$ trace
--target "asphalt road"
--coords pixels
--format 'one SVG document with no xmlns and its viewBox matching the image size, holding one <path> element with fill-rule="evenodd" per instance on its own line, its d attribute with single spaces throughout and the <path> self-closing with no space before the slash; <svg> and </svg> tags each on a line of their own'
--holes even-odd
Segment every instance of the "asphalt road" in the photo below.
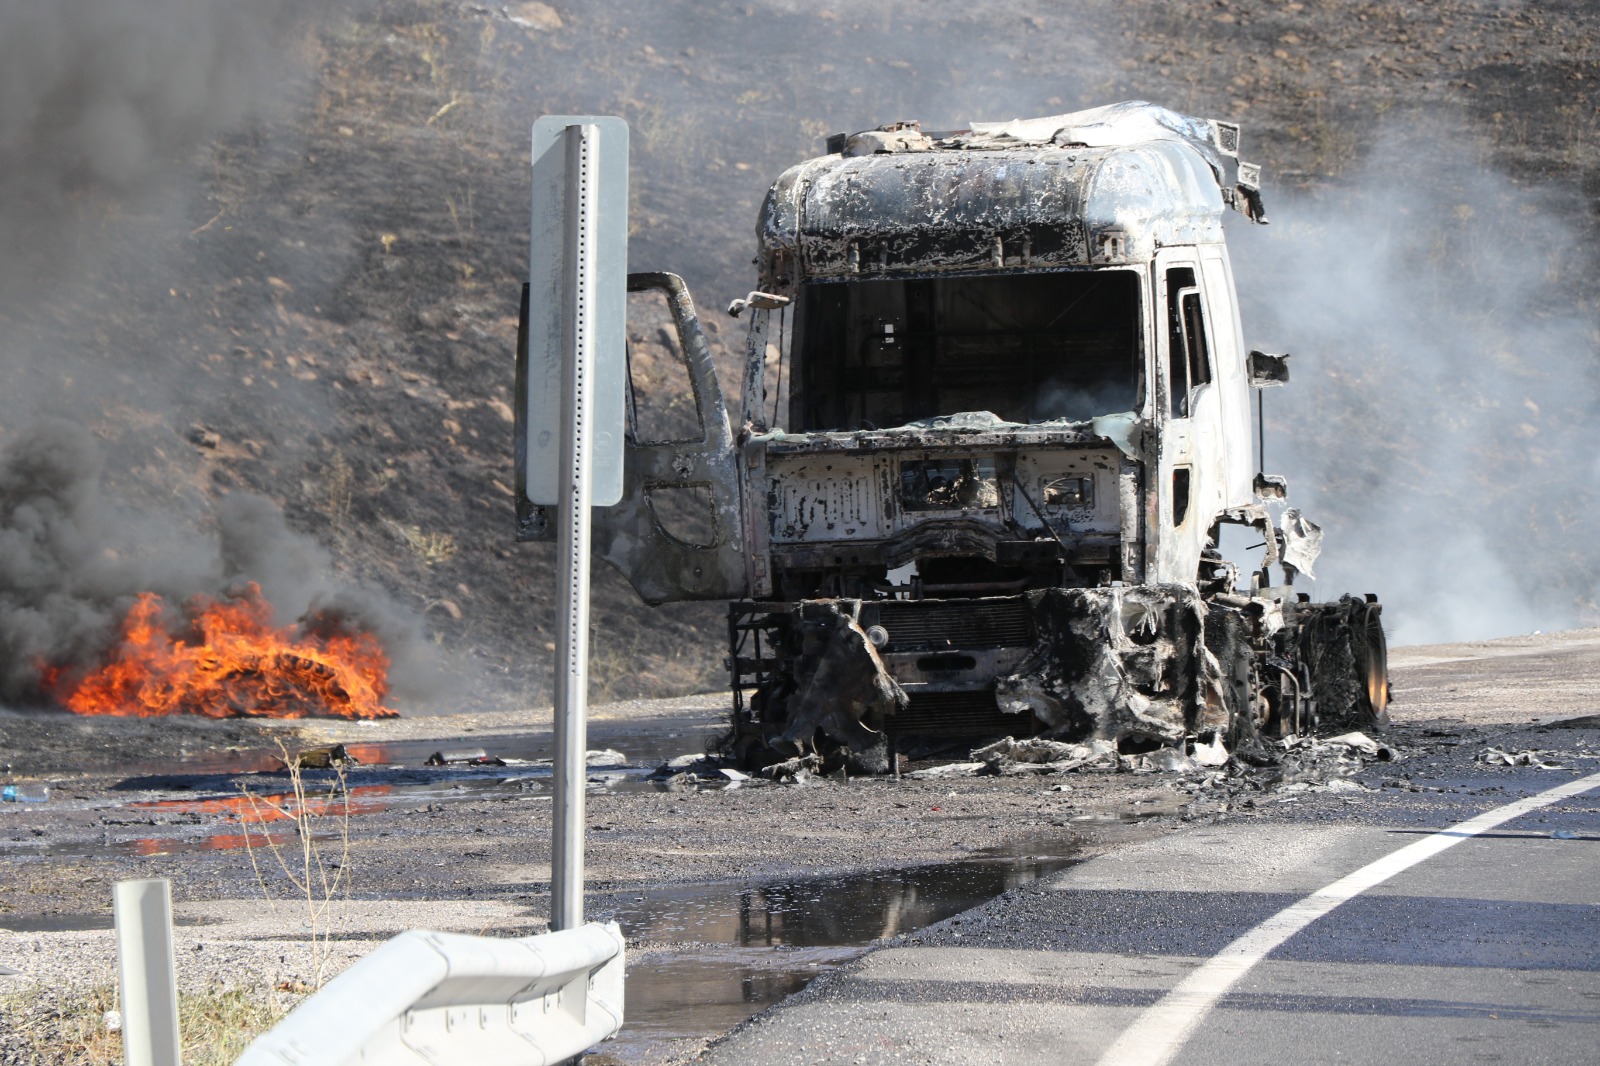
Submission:
<svg viewBox="0 0 1600 1066">
<path fill-rule="evenodd" d="M 712 1048 L 705 1060 L 714 1063 L 1053 1063 L 1148 1064 L 1525 1062 L 1591 1064 L 1600 1059 L 1600 781 L 1592 762 L 1564 770 L 1479 767 L 1451 784 L 1452 802 L 1435 804 L 1408 792 L 1331 826 L 1322 819 L 1227 822 L 1177 832 L 1102 856 L 878 951 L 847 970 L 831 975 Z M 1572 793 L 1485 828 L 1485 811 L 1497 820 L 1562 785 Z"/>
</svg>

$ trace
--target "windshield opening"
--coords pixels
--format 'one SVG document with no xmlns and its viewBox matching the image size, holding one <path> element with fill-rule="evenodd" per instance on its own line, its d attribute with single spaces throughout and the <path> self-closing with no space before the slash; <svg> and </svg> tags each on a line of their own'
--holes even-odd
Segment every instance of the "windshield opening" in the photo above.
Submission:
<svg viewBox="0 0 1600 1066">
<path fill-rule="evenodd" d="M 1142 407 L 1143 389 L 1139 274 L 1131 269 L 804 284 L 799 293 L 789 416 L 791 429 L 807 431 L 885 428 L 942 415 L 988 410 L 1008 422 L 1029 423 L 1066 419 L 1079 420 Z"/>
</svg>

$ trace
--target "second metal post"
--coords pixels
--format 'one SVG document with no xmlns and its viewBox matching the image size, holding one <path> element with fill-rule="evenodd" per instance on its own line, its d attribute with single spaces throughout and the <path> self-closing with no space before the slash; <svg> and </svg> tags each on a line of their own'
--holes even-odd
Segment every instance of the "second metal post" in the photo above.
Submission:
<svg viewBox="0 0 1600 1066">
<path fill-rule="evenodd" d="M 127 1066 L 180 1066 L 181 1047 L 175 974 L 171 908 L 170 881 L 160 878 L 117 882 L 114 887 L 113 906 L 116 929 L 124 1056 Z"/>
</svg>

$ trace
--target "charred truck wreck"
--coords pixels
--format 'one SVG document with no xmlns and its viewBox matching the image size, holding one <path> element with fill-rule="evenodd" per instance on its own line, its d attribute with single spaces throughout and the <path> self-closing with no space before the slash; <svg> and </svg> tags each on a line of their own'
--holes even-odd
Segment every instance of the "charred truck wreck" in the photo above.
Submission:
<svg viewBox="0 0 1600 1066">
<path fill-rule="evenodd" d="M 829 154 L 791 167 L 771 188 L 759 219 L 759 288 L 728 309 L 748 320 L 748 358 L 735 433 L 687 292 L 674 274 L 631 275 L 629 288 L 665 296 L 696 407 L 683 432 L 646 434 L 631 420 L 623 503 L 595 514 L 596 549 L 625 574 L 647 602 L 728 598 L 734 754 L 757 766 L 813 751 L 876 770 L 913 738 L 1032 736 L 1111 741 L 1126 753 L 1215 741 L 1246 755 L 1261 734 L 1386 725 L 1388 689 L 1380 607 L 1371 596 L 1313 604 L 1294 579 L 1312 573 L 1322 531 L 1284 502 L 1286 484 L 1253 463 L 1251 390 L 1286 383 L 1286 358 L 1245 350 L 1223 227 L 1225 209 L 1265 223 L 1257 167 L 1238 161 L 1238 126 L 1186 117 L 1140 101 L 1076 113 L 925 135 L 913 122 L 828 139 Z M 1223 523 L 1253 527 L 1265 552 L 1246 576 L 1217 549 Z M 520 518 L 525 540 L 544 536 L 546 516 L 524 500 Z M 684 500 L 710 511 L 696 532 L 683 532 Z"/>
</svg>

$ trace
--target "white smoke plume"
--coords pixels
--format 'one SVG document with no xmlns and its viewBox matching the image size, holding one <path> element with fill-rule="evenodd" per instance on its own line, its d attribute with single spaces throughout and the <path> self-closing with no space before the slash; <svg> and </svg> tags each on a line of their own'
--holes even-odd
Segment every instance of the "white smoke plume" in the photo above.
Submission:
<svg viewBox="0 0 1600 1066">
<path fill-rule="evenodd" d="M 1361 173 L 1312 194 L 1277 195 L 1269 204 L 1274 225 L 1230 234 L 1248 339 L 1254 347 L 1294 353 L 1289 387 L 1267 392 L 1267 470 L 1290 476 L 1290 499 L 1329 530 L 1315 596 L 1379 592 L 1392 641 L 1410 643 L 1474 639 L 1594 622 L 1599 565 L 1591 550 L 1600 516 L 1596 441 L 1600 436 L 1594 258 L 1572 225 L 1585 214 L 1576 190 L 1523 187 L 1484 163 L 1470 135 L 1394 130 L 1380 137 Z"/>
</svg>

